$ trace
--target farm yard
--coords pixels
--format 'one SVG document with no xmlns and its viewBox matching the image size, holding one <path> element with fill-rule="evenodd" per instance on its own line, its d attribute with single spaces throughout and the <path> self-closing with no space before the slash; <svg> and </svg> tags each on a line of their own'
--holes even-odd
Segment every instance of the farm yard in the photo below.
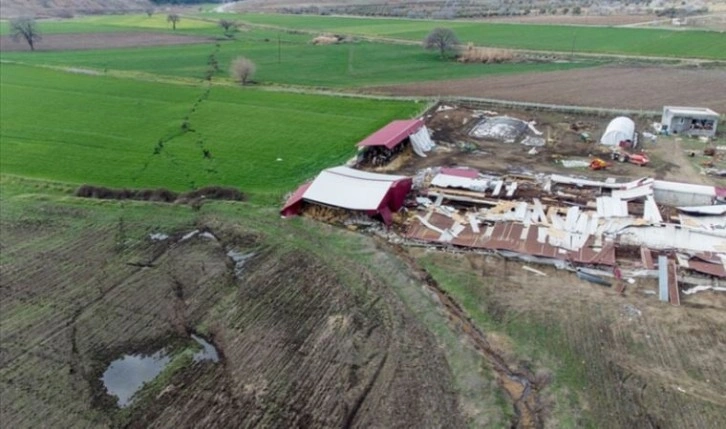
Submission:
<svg viewBox="0 0 726 429">
<path fill-rule="evenodd" d="M 345 427 L 698 428 L 726 426 L 723 333 L 726 296 L 717 290 L 680 295 L 680 306 L 660 302 L 658 279 L 636 276 L 613 287 L 598 286 L 578 272 L 485 250 L 443 243 L 416 216 L 440 226 L 480 203 L 473 191 L 453 191 L 464 198 L 455 215 L 427 214 L 442 205 L 432 197 L 426 209 L 413 191 L 386 227 L 379 219 L 306 203 L 301 217 L 280 220 L 280 207 L 298 186 L 333 166 L 367 159 L 355 146 L 394 119 L 424 122 L 436 147 L 419 158 L 408 145 L 389 165 L 364 165 L 362 174 L 399 174 L 420 185 L 442 167 L 521 181 L 519 193 L 551 204 L 560 197 L 585 212 L 583 175 L 600 184 L 653 178 L 713 188 L 726 185 L 724 178 L 704 172 L 726 168 L 723 131 L 707 146 L 698 138 L 659 135 L 640 142 L 649 164 L 610 162 L 605 170 L 588 170 L 591 159 L 612 154 L 597 141 L 620 108 L 644 111 L 631 116 L 638 132 L 652 131 L 663 103 L 703 105 L 724 113 L 726 101 L 717 89 L 725 85 L 721 33 L 509 23 L 217 13 L 189 7 L 173 31 L 163 12 L 37 21 L 43 35 L 35 52 L 9 39 L 9 22 L 0 20 L 0 419 L 7 426 L 182 427 Z M 420 41 L 435 26 L 451 27 L 462 41 L 513 49 L 515 60 L 498 63 L 460 63 L 421 49 Z M 477 134 L 492 116 L 528 128 L 526 140 L 498 141 Z M 241 55 L 258 66 L 251 83 L 241 86 L 229 76 L 230 63 Z M 555 173 L 580 183 L 542 197 L 530 185 Z M 222 17 L 240 21 L 239 31 L 226 36 L 216 21 Z M 625 246 L 612 250 L 617 259 L 636 259 L 644 251 Z M 718 268 L 709 253 L 685 261 Z M 676 209 L 661 206 L 665 218 L 679 218 Z M 362 188 L 336 197 L 352 199 L 367 192 Z M 330 44 L 312 43 L 319 35 L 336 40 Z M 569 105 L 559 110 L 526 103 Z M 647 203 L 630 202 L 645 215 Z M 626 60 L 604 54 L 638 56 Z"/>
</svg>

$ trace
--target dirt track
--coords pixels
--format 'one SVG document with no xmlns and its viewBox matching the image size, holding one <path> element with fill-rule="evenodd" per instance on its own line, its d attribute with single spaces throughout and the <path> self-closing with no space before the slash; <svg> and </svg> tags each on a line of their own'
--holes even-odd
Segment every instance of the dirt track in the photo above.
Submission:
<svg viewBox="0 0 726 429">
<path fill-rule="evenodd" d="M 53 34 L 43 35 L 42 40 L 36 43 L 36 51 L 79 50 L 155 46 L 178 45 L 211 42 L 212 38 L 148 32 L 149 33 L 122 32 L 124 33 L 89 33 L 67 34 Z M 0 51 L 29 51 L 28 45 L 23 42 L 16 42 L 7 36 L 0 36 Z"/>
<path fill-rule="evenodd" d="M 704 106 L 720 112 L 726 111 L 726 92 L 720 89 L 726 87 L 726 69 L 697 69 L 650 67 L 606 66 L 597 68 L 515 75 L 445 81 L 438 81 L 367 88 L 369 92 L 385 94 L 412 96 L 451 96 L 474 97 L 540 103 L 630 109 L 659 110 L 665 105 L 687 105 Z"/>
</svg>

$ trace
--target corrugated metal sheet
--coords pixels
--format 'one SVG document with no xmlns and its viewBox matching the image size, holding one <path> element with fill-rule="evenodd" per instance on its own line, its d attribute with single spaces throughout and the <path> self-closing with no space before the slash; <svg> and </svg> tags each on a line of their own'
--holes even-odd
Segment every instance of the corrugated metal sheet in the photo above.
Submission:
<svg viewBox="0 0 726 429">
<path fill-rule="evenodd" d="M 597 212 L 598 216 L 603 218 L 616 217 L 625 217 L 629 216 L 627 202 L 618 198 L 610 197 L 598 197 L 596 200 Z"/>
<path fill-rule="evenodd" d="M 358 143 L 358 147 L 379 146 L 384 146 L 391 149 L 397 145 L 409 136 L 417 131 L 425 123 L 420 119 L 411 119 L 409 120 L 397 120 L 393 121 L 369 136 L 365 139 Z"/>
<path fill-rule="evenodd" d="M 677 207 L 679 211 L 691 214 L 710 215 L 722 215 L 726 214 L 726 204 L 722 204 L 718 205 L 697 206 L 683 207 Z"/>
<path fill-rule="evenodd" d="M 653 190 L 652 184 L 642 186 L 634 187 L 629 189 L 621 190 L 613 190 L 611 196 L 618 199 L 630 201 L 635 199 L 644 198 L 648 196 L 652 196 L 654 191 Z"/>
<path fill-rule="evenodd" d="M 549 233 L 556 230 L 549 230 L 545 227 L 537 226 L 527 227 L 519 222 L 497 222 L 493 225 L 479 226 L 481 233 L 475 233 L 468 224 L 464 224 L 464 229 L 459 232 L 457 237 L 452 239 L 451 243 L 458 246 L 494 250 L 505 250 L 527 255 L 564 260 L 586 264 L 615 265 L 615 253 L 613 243 L 608 243 L 600 248 L 595 248 L 593 236 L 586 237 L 581 247 L 577 250 L 568 250 L 554 246 L 548 242 L 539 242 L 544 230 L 548 230 L 545 237 L 549 238 Z M 425 226 L 419 219 L 410 225 L 406 234 L 407 238 L 428 242 L 434 242 L 443 243 L 440 239 L 441 234 L 432 228 Z M 450 230 L 454 224 L 454 220 L 437 213 L 432 213 L 427 223 L 437 229 L 443 231 Z"/>
<path fill-rule="evenodd" d="M 643 219 L 650 222 L 657 223 L 662 223 L 663 219 L 659 209 L 652 195 L 649 195 L 646 199 L 644 205 L 644 210 Z"/>
<path fill-rule="evenodd" d="M 683 228 L 673 224 L 666 224 L 661 226 L 630 226 L 623 229 L 620 234 L 619 239 L 621 243 L 637 246 L 645 246 L 654 249 L 680 249 L 689 251 L 704 252 L 726 252 L 726 234 L 702 230 Z"/>
</svg>

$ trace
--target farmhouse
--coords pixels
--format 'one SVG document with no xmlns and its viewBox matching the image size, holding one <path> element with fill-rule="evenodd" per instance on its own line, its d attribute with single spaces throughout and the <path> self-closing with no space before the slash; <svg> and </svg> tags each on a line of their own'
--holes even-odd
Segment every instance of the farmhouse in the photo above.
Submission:
<svg viewBox="0 0 726 429">
<path fill-rule="evenodd" d="M 412 186 L 412 180 L 407 177 L 366 172 L 340 166 L 324 170 L 310 183 L 305 184 L 298 188 L 287 201 L 281 210 L 281 214 L 285 217 L 296 215 L 301 213 L 306 203 L 338 208 L 354 211 L 359 211 L 372 216 L 380 216 L 386 225 L 392 223 L 392 214 L 398 211 L 402 207 L 405 198 Z"/>
<path fill-rule="evenodd" d="M 716 132 L 719 114 L 707 108 L 692 107 L 664 106 L 661 122 L 663 126 L 663 131 L 672 134 L 683 134 L 689 136 L 698 136 L 713 137 Z"/>
</svg>

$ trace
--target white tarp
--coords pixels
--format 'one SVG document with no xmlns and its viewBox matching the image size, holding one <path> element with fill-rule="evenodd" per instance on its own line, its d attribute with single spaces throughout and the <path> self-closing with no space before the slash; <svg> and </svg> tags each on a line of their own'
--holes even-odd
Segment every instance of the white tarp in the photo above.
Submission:
<svg viewBox="0 0 726 429">
<path fill-rule="evenodd" d="M 412 148 L 414 152 L 418 155 L 422 157 L 426 157 L 425 152 L 428 152 L 433 149 L 434 145 L 433 141 L 431 140 L 429 132 L 426 126 L 422 126 L 418 131 L 410 136 L 410 140 L 412 144 Z"/>
<path fill-rule="evenodd" d="M 393 183 L 406 177 L 371 173 L 344 167 L 335 167 L 323 171 L 319 174 L 303 195 L 304 199 L 328 205 L 355 210 L 377 210 Z M 354 188 L 355 192 L 351 192 Z"/>
<path fill-rule="evenodd" d="M 467 189 L 478 192 L 485 192 L 489 184 L 489 180 L 482 178 L 478 178 L 474 179 L 463 177 L 450 175 L 439 173 L 432 179 L 431 184 L 433 186 L 445 188 L 458 188 Z"/>
<path fill-rule="evenodd" d="M 601 138 L 600 143 L 609 146 L 618 146 L 621 141 L 629 140 L 634 141 L 635 125 L 633 121 L 629 118 L 621 116 L 622 117 L 617 117 L 611 121 L 607 127 L 605 132 Z"/>
</svg>

